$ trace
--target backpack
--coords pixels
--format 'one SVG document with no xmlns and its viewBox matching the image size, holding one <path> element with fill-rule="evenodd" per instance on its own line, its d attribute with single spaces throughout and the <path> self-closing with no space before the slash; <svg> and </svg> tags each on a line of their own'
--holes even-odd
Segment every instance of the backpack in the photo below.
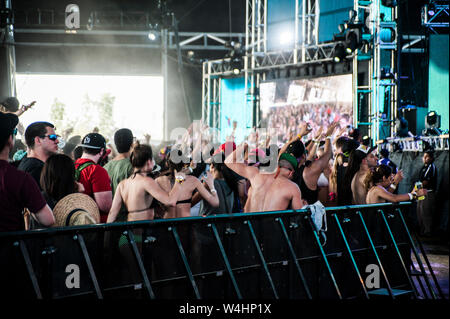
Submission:
<svg viewBox="0 0 450 319">
<path fill-rule="evenodd" d="M 75 179 L 78 183 L 80 178 L 81 172 L 83 170 L 87 167 L 95 164 L 92 162 L 87 162 L 78 166 L 75 171 Z"/>
</svg>

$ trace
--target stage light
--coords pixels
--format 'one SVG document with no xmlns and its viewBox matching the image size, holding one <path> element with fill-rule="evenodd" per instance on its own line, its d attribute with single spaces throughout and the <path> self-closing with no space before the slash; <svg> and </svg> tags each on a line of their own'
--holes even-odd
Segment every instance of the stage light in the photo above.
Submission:
<svg viewBox="0 0 450 319">
<path fill-rule="evenodd" d="M 358 48 L 358 37 L 359 39 L 358 31 L 356 30 L 348 30 L 345 36 L 346 53 L 349 54 L 350 54 Z"/>
<path fill-rule="evenodd" d="M 231 60 L 231 65 L 232 73 L 235 75 L 239 75 L 243 66 L 243 62 L 241 58 L 235 58 Z"/>
<path fill-rule="evenodd" d="M 290 44 L 294 42 L 293 40 L 293 36 L 292 32 L 286 31 L 282 33 L 281 32 L 280 39 L 280 44 L 282 45 L 286 45 Z"/>
<path fill-rule="evenodd" d="M 437 136 L 442 134 L 442 131 L 440 130 L 441 122 L 441 116 L 439 115 L 434 111 L 429 111 L 425 119 L 425 130 L 423 131 L 423 135 L 428 136 Z"/>
<path fill-rule="evenodd" d="M 151 41 L 155 41 L 157 37 L 157 35 L 155 31 L 151 31 L 148 33 L 148 37 Z"/>
<path fill-rule="evenodd" d="M 345 51 L 344 45 L 340 44 L 336 45 L 333 58 L 334 62 L 338 63 L 344 60 L 346 56 Z"/>
</svg>

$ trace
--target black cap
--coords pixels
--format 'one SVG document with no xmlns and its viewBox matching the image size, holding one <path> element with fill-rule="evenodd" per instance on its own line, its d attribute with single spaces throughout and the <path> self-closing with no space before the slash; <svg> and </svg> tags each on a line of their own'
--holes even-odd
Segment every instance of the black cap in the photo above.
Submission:
<svg viewBox="0 0 450 319">
<path fill-rule="evenodd" d="M 298 159 L 299 158 L 305 153 L 305 147 L 303 143 L 303 142 L 298 139 L 297 139 L 288 146 L 285 152 L 286 153 L 292 154 L 294 157 Z"/>
<path fill-rule="evenodd" d="M 4 100 L 5 101 L 0 102 L 7 110 L 11 112 L 15 112 L 18 110 L 19 106 L 19 102 L 17 98 L 13 97 L 9 97 Z"/>
<path fill-rule="evenodd" d="M 99 149 L 103 148 L 106 149 L 106 141 L 104 137 L 100 134 L 96 133 L 88 133 L 82 140 L 82 144 L 79 145 L 86 148 Z"/>
<path fill-rule="evenodd" d="M 9 113 L 4 113 L 0 112 L 0 138 L 8 137 L 9 136 L 13 134 L 13 132 L 19 121 L 17 116 L 15 114 Z"/>
</svg>

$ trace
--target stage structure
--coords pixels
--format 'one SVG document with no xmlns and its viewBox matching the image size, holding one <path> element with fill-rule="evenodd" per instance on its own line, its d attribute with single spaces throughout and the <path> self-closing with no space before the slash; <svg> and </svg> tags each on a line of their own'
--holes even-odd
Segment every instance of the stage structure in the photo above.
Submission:
<svg viewBox="0 0 450 319">
<path fill-rule="evenodd" d="M 272 52 L 267 49 L 267 4 L 269 0 L 247 0 L 246 41 L 241 56 L 237 55 L 218 60 L 205 62 L 203 66 L 203 92 L 202 119 L 212 127 L 220 129 L 219 125 L 221 112 L 220 89 L 221 78 L 241 76 L 245 78 L 246 92 L 246 103 L 253 106 L 252 122 L 254 127 L 260 127 L 259 84 L 266 80 L 269 72 L 285 73 L 287 78 L 294 71 L 299 76 L 309 76 L 311 67 L 321 66 L 328 73 L 329 69 L 334 70 L 337 55 L 345 71 L 351 72 L 348 64 L 352 63 L 353 85 L 353 126 L 358 127 L 369 127 L 364 131 L 375 141 L 393 136 L 394 130 L 393 123 L 397 114 L 397 73 L 396 66 L 398 39 L 396 22 L 397 8 L 383 6 L 380 0 L 372 1 L 355 1 L 344 29 L 355 39 L 350 39 L 342 32 L 333 41 L 319 43 L 318 34 L 320 19 L 320 1 L 316 0 L 295 1 L 294 44 L 292 49 Z M 343 45 L 350 42 L 353 47 L 347 52 L 341 53 Z"/>
<path fill-rule="evenodd" d="M 15 59 L 15 47 L 52 47 L 56 48 L 67 47 L 87 47 L 141 49 L 161 49 L 161 73 L 164 78 L 164 113 L 164 141 L 169 140 L 169 128 L 167 86 L 168 63 L 168 50 L 177 50 L 178 71 L 182 73 L 181 51 L 224 51 L 229 50 L 223 45 L 228 41 L 244 42 L 245 34 L 241 33 L 179 32 L 177 22 L 173 14 L 169 14 L 168 23 L 160 24 L 156 28 L 154 19 L 149 12 L 141 11 L 91 11 L 86 24 L 82 25 L 77 29 L 68 29 L 65 24 L 64 13 L 51 9 L 39 8 L 23 11 L 11 9 L 10 1 L 6 1 L 5 15 L 1 15 L 0 38 L 5 40 L 0 48 L 0 96 L 16 96 L 15 73 L 16 64 Z M 192 121 L 192 110 L 187 100 L 183 82 L 182 84 L 183 102 L 189 121 Z M 151 32 L 155 38 L 149 37 Z M 183 81 L 181 75 L 179 80 Z"/>
</svg>

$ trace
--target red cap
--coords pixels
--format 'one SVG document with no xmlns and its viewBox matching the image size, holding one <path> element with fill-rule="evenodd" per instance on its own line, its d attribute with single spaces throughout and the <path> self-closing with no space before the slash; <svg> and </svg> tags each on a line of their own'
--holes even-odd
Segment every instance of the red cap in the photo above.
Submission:
<svg viewBox="0 0 450 319">
<path fill-rule="evenodd" d="M 215 155 L 221 152 L 224 152 L 225 154 L 225 156 L 227 156 L 236 149 L 236 145 L 235 143 L 230 141 L 223 144 L 215 151 L 213 155 Z"/>
</svg>

